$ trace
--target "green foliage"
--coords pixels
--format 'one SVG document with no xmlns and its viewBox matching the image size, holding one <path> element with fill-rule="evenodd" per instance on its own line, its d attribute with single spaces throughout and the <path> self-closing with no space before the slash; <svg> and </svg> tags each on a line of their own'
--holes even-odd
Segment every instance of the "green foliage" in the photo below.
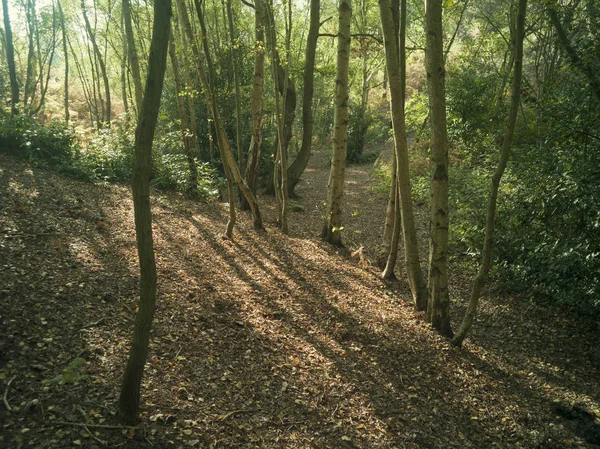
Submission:
<svg viewBox="0 0 600 449">
<path fill-rule="evenodd" d="M 51 379 L 45 380 L 44 383 L 49 384 L 73 384 L 85 380 L 90 376 L 82 373 L 83 370 L 87 363 L 85 359 L 78 357 L 71 361 L 67 367 L 63 371 L 63 373 Z"/>
<path fill-rule="evenodd" d="M 52 122 L 47 126 L 42 125 L 38 120 L 26 115 L 17 115 L 12 117 L 8 116 L 0 116 L 0 150 L 25 159 L 34 164 L 56 168 L 64 168 L 70 166 L 73 162 L 77 149 L 73 135 L 65 124 L 61 122 Z"/>
</svg>

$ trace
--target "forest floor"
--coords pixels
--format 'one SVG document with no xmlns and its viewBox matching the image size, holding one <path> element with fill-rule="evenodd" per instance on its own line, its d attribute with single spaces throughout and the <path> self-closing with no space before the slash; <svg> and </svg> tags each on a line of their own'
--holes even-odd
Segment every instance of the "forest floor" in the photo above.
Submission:
<svg viewBox="0 0 600 449">
<path fill-rule="evenodd" d="M 325 153 L 315 154 L 292 203 L 303 205 L 305 211 L 290 213 L 290 237 L 276 230 L 274 200 L 261 197 L 267 233 L 253 232 L 249 215 L 240 212 L 233 241 L 222 239 L 228 213 L 222 203 L 194 201 L 178 193 L 153 192 L 154 224 L 158 272 L 158 304 L 142 388 L 141 423 L 135 428 L 118 427 L 115 406 L 126 361 L 138 296 L 138 269 L 131 195 L 127 186 L 81 183 L 0 154 L 0 448 L 132 447 L 138 448 L 600 448 L 600 324 L 597 319 L 534 304 L 487 289 L 472 333 L 460 350 L 435 333 L 411 305 L 408 287 L 399 267 L 399 281 L 384 283 L 373 264 L 382 229 L 386 196 L 376 191 L 370 164 L 348 167 L 343 231 L 348 248 L 338 251 L 319 240 L 328 174 Z M 464 310 L 472 274 L 453 266 L 451 276 L 453 323 L 456 327 Z M 426 233 L 426 209 L 416 207 L 423 239 Z"/>
</svg>

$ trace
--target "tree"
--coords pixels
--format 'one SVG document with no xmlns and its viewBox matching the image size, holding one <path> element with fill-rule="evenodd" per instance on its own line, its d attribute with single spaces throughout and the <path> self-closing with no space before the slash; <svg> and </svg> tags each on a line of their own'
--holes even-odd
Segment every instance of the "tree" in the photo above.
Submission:
<svg viewBox="0 0 600 449">
<path fill-rule="evenodd" d="M 426 65 L 430 116 L 431 136 L 431 163 L 432 169 L 431 192 L 431 219 L 429 261 L 429 298 L 427 310 L 427 316 L 433 327 L 443 335 L 452 337 L 452 330 L 450 325 L 447 262 L 448 234 L 449 225 L 448 192 L 448 157 L 445 89 L 445 74 L 443 45 L 442 10 L 442 0 L 426 0 Z"/>
<path fill-rule="evenodd" d="M 349 90 L 348 82 L 349 74 L 349 58 L 351 37 L 350 33 L 351 15 L 351 0 L 340 0 L 338 14 L 338 31 L 337 62 L 335 86 L 335 99 L 333 145 L 333 157 L 328 185 L 328 197 L 326 214 L 321 235 L 323 239 L 335 246 L 343 246 L 341 235 L 342 225 L 342 202 L 345 174 L 345 165 L 347 146 L 348 124 L 348 112 Z"/>
<path fill-rule="evenodd" d="M 513 48 L 514 58 L 514 68 L 510 112 L 507 123 L 506 132 L 503 141 L 499 162 L 492 178 L 487 208 L 485 234 L 480 266 L 478 273 L 473 283 L 469 304 L 461 325 L 452 340 L 453 345 L 460 346 L 468 333 L 474 321 L 481 292 L 487 281 L 491 265 L 497 199 L 500 182 L 507 165 L 514 134 L 517 116 L 520 104 L 522 71 L 523 65 L 523 43 L 525 35 L 525 20 L 527 0 L 519 0 L 516 32 L 514 36 Z"/>
<path fill-rule="evenodd" d="M 170 0 L 154 0 L 154 21 L 148 66 L 148 71 L 144 96 L 135 135 L 135 163 L 133 172 L 132 185 L 138 253 L 140 264 L 140 298 L 139 309 L 135 320 L 132 344 L 119 399 L 119 413 L 125 423 L 133 424 L 137 421 L 140 398 L 140 389 L 144 366 L 147 356 L 150 331 L 155 309 L 157 276 L 152 234 L 152 223 L 149 188 L 152 143 L 156 126 L 166 66 L 167 52 L 170 30 L 171 8 Z"/>
<path fill-rule="evenodd" d="M 131 71 L 134 83 L 136 106 L 138 114 L 140 113 L 142 101 L 142 87 L 141 76 L 133 28 L 131 14 L 131 6 L 129 0 L 122 0 L 122 11 L 127 47 L 127 57 Z"/>
<path fill-rule="evenodd" d="M 390 86 L 394 91 L 394 100 L 401 103 L 401 111 L 396 111 L 397 117 L 401 123 L 397 123 L 398 134 L 392 166 L 392 178 L 391 189 L 387 208 L 383 242 L 384 256 L 387 260 L 383 268 L 382 279 L 389 279 L 395 278 L 394 270 L 396 265 L 401 224 L 400 194 L 398 186 L 398 152 L 401 147 L 407 147 L 406 139 L 404 110 L 406 83 L 406 52 L 405 48 L 406 18 L 406 1 L 402 0 L 402 11 L 399 11 L 399 4 L 397 0 L 391 4 L 390 17 L 392 21 L 393 29 L 387 29 L 388 41 L 394 39 L 395 50 L 390 47 L 388 51 L 396 51 L 396 59 L 390 63 L 396 63 L 400 66 L 391 70 L 399 70 L 399 85 Z"/>
<path fill-rule="evenodd" d="M 105 60 L 97 43 L 94 31 L 93 31 L 87 14 L 87 10 L 85 4 L 85 0 L 81 0 L 81 7 L 85 24 L 86 31 L 92 45 L 94 53 L 100 67 L 101 74 L 103 81 L 105 93 L 105 107 L 103 119 L 108 127 L 110 127 L 111 117 L 111 104 L 110 85 L 106 68 Z"/>
<path fill-rule="evenodd" d="M 9 73 L 11 89 L 11 115 L 15 115 L 18 114 L 19 93 L 19 85 L 17 80 L 16 67 L 14 55 L 14 48 L 13 39 L 8 6 L 8 0 L 2 0 L 4 24 L 5 28 L 5 34 L 7 62 L 9 69 Z"/>
<path fill-rule="evenodd" d="M 302 115 L 303 131 L 301 149 L 292 163 L 288 168 L 288 192 L 290 196 L 294 196 L 294 190 L 300 179 L 308 163 L 311 153 L 313 134 L 313 106 L 314 84 L 314 75 L 316 51 L 318 37 L 320 25 L 320 0 L 311 0 L 310 7 L 310 19 L 309 30 L 306 44 L 304 74 L 303 75 L 303 92 Z"/>
<path fill-rule="evenodd" d="M 198 186 L 198 173 L 195 158 L 192 149 L 191 135 L 188 126 L 187 117 L 183 95 L 183 91 L 182 84 L 179 72 L 179 67 L 174 40 L 174 36 L 172 32 L 169 41 L 169 55 L 173 72 L 173 76 L 175 84 L 176 96 L 176 101 L 180 118 L 182 139 L 188 164 L 190 175 L 190 191 L 195 193 Z"/>
<path fill-rule="evenodd" d="M 253 80 L 251 99 L 252 117 L 252 136 L 250 146 L 248 153 L 248 161 L 245 173 L 245 179 L 252 193 L 256 196 L 258 174 L 263 135 L 264 74 L 265 56 L 265 39 L 264 32 L 266 16 L 264 3 L 263 0 L 255 0 L 255 21 L 254 25 L 255 31 L 255 52 Z M 242 209 L 249 209 L 249 206 L 244 197 L 242 204 Z"/>
<path fill-rule="evenodd" d="M 394 16 L 390 0 L 379 0 L 379 5 L 384 41 L 386 60 L 386 65 L 390 89 L 390 104 L 392 115 L 392 123 L 394 135 L 395 154 L 399 196 L 399 205 L 401 212 L 401 220 L 405 249 L 405 255 L 408 279 L 416 310 L 424 310 L 427 303 L 427 294 L 420 263 L 416 229 L 413 210 L 409 168 L 408 151 L 406 139 L 404 119 L 404 95 L 401 88 L 401 77 L 397 35 L 393 20 Z"/>
<path fill-rule="evenodd" d="M 571 43 L 558 16 L 557 11 L 558 6 L 555 0 L 547 0 L 547 12 L 556 31 L 559 41 L 564 48 L 572 63 L 576 68 L 586 76 L 594 94 L 600 103 L 600 82 L 593 67 L 582 59 L 575 48 Z"/>
<path fill-rule="evenodd" d="M 66 31 L 65 22 L 65 18 L 64 14 L 60 0 L 57 0 L 57 5 L 60 17 L 62 37 L 64 64 L 65 75 L 64 76 L 64 98 L 65 120 L 68 124 L 70 118 L 69 107 L 69 62 L 68 47 Z"/>
</svg>

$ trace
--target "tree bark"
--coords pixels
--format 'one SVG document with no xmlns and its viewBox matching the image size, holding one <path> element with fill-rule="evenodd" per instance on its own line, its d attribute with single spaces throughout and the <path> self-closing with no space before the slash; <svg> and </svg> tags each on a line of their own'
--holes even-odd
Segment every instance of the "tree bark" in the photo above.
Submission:
<svg viewBox="0 0 600 449">
<path fill-rule="evenodd" d="M 70 119 L 69 102 L 69 63 L 68 46 L 66 32 L 65 19 L 64 14 L 60 0 L 57 0 L 57 4 L 60 16 L 62 34 L 63 44 L 63 52 L 65 69 L 64 80 L 64 98 L 65 120 L 68 123 Z"/>
<path fill-rule="evenodd" d="M 136 108 L 139 115 L 143 98 L 141 75 L 138 56 L 136 47 L 131 15 L 131 7 L 130 0 L 122 0 L 122 9 L 127 45 L 127 53 L 134 84 L 136 104 Z"/>
<path fill-rule="evenodd" d="M 310 158 L 312 145 L 313 123 L 313 118 L 312 107 L 314 92 L 314 73 L 317 43 L 320 25 L 320 0 L 311 0 L 310 13 L 310 23 L 306 46 L 305 65 L 303 79 L 303 94 L 302 115 L 303 129 L 301 149 L 288 169 L 288 192 L 290 196 L 295 197 L 295 188 L 299 181 L 307 165 Z"/>
<path fill-rule="evenodd" d="M 177 0 L 179 14 L 191 44 L 197 71 L 202 83 L 204 95 L 212 114 L 217 135 L 218 143 L 220 151 L 222 151 L 226 161 L 224 165 L 229 167 L 239 187 L 246 198 L 252 211 L 254 221 L 253 225 L 256 230 L 262 230 L 263 226 L 259 208 L 256 199 L 241 176 L 233 155 L 221 121 L 216 101 L 214 89 L 212 89 L 201 64 L 201 59 L 200 52 L 193 38 L 193 34 L 183 0 Z M 208 51 L 205 55 L 211 77 L 214 70 L 210 54 Z M 203 35 L 206 36 L 204 22 L 201 20 L 200 24 L 203 30 Z M 203 17 L 199 3 L 196 5 L 199 12 L 199 18 Z"/>
<path fill-rule="evenodd" d="M 392 183 L 392 189 L 390 193 L 389 202 L 387 210 L 392 216 L 386 216 L 386 227 L 390 218 L 393 225 L 390 234 L 384 234 L 384 238 L 389 237 L 388 241 L 384 240 L 384 248 L 386 242 L 388 247 L 387 260 L 382 273 L 382 279 L 391 279 L 395 278 L 394 272 L 397 260 L 399 239 L 401 231 L 401 210 L 399 206 L 398 171 L 397 173 L 398 159 L 395 152 L 393 167 L 394 169 Z M 406 1 L 402 0 L 401 5 L 397 0 L 393 0 L 391 4 L 394 29 L 394 36 L 397 36 L 396 43 L 396 47 L 399 75 L 398 95 L 402 104 L 402 110 L 404 115 L 405 94 L 406 86 L 406 58 L 405 43 L 406 21 Z M 401 137 L 402 141 L 406 142 L 405 124 L 404 127 L 404 137 Z M 403 115 L 402 119 L 403 123 L 405 119 Z"/>
<path fill-rule="evenodd" d="M 527 4 L 527 0 L 519 0 L 518 10 L 517 25 L 513 47 L 514 59 L 514 69 L 510 111 L 498 165 L 492 178 L 486 216 L 486 224 L 484 242 L 482 253 L 482 259 L 478 273 L 473 283 L 469 304 L 461 325 L 452 340 L 452 344 L 460 346 L 471 328 L 474 321 L 481 292 L 487 281 L 490 272 L 497 199 L 500 182 L 508 162 L 511 147 L 520 103 L 521 84 L 523 61 L 523 44 L 525 33 L 525 19 Z"/>
<path fill-rule="evenodd" d="M 177 59 L 173 33 L 171 33 L 169 40 L 169 53 L 176 90 L 176 99 L 181 125 L 182 140 L 184 144 L 185 153 L 187 160 L 190 173 L 190 191 L 194 193 L 197 192 L 198 184 L 198 173 L 195 159 L 192 150 L 192 146 L 188 124 L 184 100 L 182 93 L 182 85 L 179 70 L 179 65 Z"/>
<path fill-rule="evenodd" d="M 227 8 L 227 16 L 230 35 L 231 58 L 233 71 L 235 94 L 236 124 L 236 140 L 238 156 L 238 161 L 241 173 L 246 171 L 246 163 L 242 143 L 241 99 L 240 88 L 240 78 L 238 66 L 239 58 L 238 56 L 239 52 L 236 44 L 237 34 L 233 22 L 232 0 L 227 0 L 226 4 Z"/>
<path fill-rule="evenodd" d="M 245 174 L 245 178 L 252 193 L 256 194 L 258 174 L 263 135 L 264 76 L 265 56 L 265 40 L 264 29 L 266 19 L 263 0 L 255 0 L 255 56 L 252 95 L 252 135 L 250 147 L 248 154 L 248 162 Z M 250 209 L 245 197 L 241 203 L 242 209 Z"/>
<path fill-rule="evenodd" d="M 404 96 L 401 90 L 401 77 L 397 35 L 392 18 L 393 12 L 390 0 L 379 0 L 379 5 L 384 41 L 387 71 L 390 90 L 390 103 L 394 136 L 396 164 L 400 204 L 402 228 L 405 250 L 405 256 L 408 279 L 416 309 L 425 310 L 427 302 L 427 292 L 420 264 L 416 228 L 414 218 L 409 170 L 409 165 L 404 116 Z"/>
<path fill-rule="evenodd" d="M 6 50 L 11 90 L 11 115 L 15 115 L 19 113 L 18 109 L 19 97 L 19 87 L 16 72 L 16 67 L 14 55 L 14 48 L 11 25 L 8 7 L 8 0 L 2 0 L 4 24 L 5 28 Z"/>
<path fill-rule="evenodd" d="M 572 64 L 586 76 L 594 94 L 598 102 L 600 102 L 600 81 L 597 77 L 593 67 L 585 63 L 579 56 L 576 50 L 571 43 L 558 17 L 556 10 L 558 6 L 555 0 L 548 0 L 546 9 L 553 25 L 557 33 L 558 38 L 570 59 Z"/>
<path fill-rule="evenodd" d="M 351 35 L 350 30 L 352 9 L 350 0 L 340 0 L 338 14 L 338 39 L 335 90 L 334 130 L 333 135 L 333 158 L 328 185 L 328 197 L 326 214 L 321 235 L 324 240 L 335 246 L 343 246 L 341 235 L 342 227 L 342 202 L 345 174 L 345 164 L 347 149 L 349 88 L 349 63 Z"/>
<path fill-rule="evenodd" d="M 448 231 L 449 227 L 448 192 L 448 158 L 445 90 L 445 75 L 443 45 L 442 12 L 442 0 L 426 0 L 426 62 L 431 130 L 431 155 L 432 175 L 431 218 L 429 260 L 429 299 L 427 311 L 428 318 L 434 328 L 444 336 L 452 337 L 452 331 L 450 323 L 447 263 Z"/>
<path fill-rule="evenodd" d="M 90 40 L 99 65 L 104 86 L 105 94 L 105 107 L 104 118 L 107 127 L 110 127 L 111 119 L 111 101 L 109 80 L 104 59 L 96 41 L 95 36 L 88 18 L 85 5 L 85 0 L 81 0 L 81 6 L 86 28 L 87 33 Z"/>
<path fill-rule="evenodd" d="M 170 29 L 171 8 L 170 0 L 154 0 L 154 21 L 148 66 L 148 71 L 144 96 L 135 135 L 135 161 L 132 182 L 138 254 L 140 262 L 140 298 L 139 309 L 136 315 L 132 344 L 121 390 L 119 402 L 119 413 L 124 422 L 131 425 L 138 420 L 141 381 L 148 350 L 150 331 L 155 309 L 157 276 L 152 234 L 152 221 L 149 189 L 152 143 L 157 122 L 166 65 L 167 51 Z"/>
<path fill-rule="evenodd" d="M 221 159 L 226 178 L 228 189 L 228 198 L 230 217 L 227 226 L 225 236 L 230 239 L 233 237 L 233 230 L 237 219 L 235 207 L 235 198 L 234 187 L 232 177 L 232 170 L 227 157 L 225 147 L 222 141 L 225 140 L 227 145 L 229 144 L 225 135 L 224 130 L 217 128 L 221 125 L 220 119 L 217 126 L 217 118 L 215 118 L 214 112 L 217 107 L 215 98 L 216 92 L 214 85 L 215 73 L 212 63 L 204 19 L 204 15 L 199 1 L 194 1 L 202 32 L 201 39 L 208 67 L 208 77 L 200 76 L 205 86 L 204 88 L 210 98 L 207 102 L 213 112 L 213 116 L 215 127 L 217 133 L 218 145 Z M 231 147 L 229 151 L 231 154 Z"/>
</svg>

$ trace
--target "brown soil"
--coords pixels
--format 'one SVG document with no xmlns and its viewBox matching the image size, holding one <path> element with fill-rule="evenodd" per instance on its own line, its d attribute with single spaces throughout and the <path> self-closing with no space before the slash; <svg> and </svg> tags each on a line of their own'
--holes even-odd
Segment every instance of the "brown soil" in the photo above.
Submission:
<svg viewBox="0 0 600 449">
<path fill-rule="evenodd" d="M 65 448 L 69 447 L 180 448 L 591 448 L 600 446 L 600 331 L 598 321 L 553 308 L 544 308 L 491 292 L 484 297 L 472 335 L 462 349 L 453 348 L 413 311 L 406 282 L 383 283 L 373 265 L 382 225 L 386 196 L 373 193 L 369 165 L 348 168 L 344 234 L 349 250 L 336 251 L 319 240 L 328 173 L 324 154 L 315 154 L 298 191 L 304 212 L 290 213 L 290 237 L 276 231 L 273 199 L 261 197 L 268 233 L 253 233 L 250 218 L 241 212 L 233 241 L 222 239 L 228 212 L 223 204 L 192 201 L 177 193 L 153 192 L 155 240 L 159 273 L 159 300 L 142 390 L 141 422 L 137 428 L 119 428 L 114 409 L 125 364 L 137 301 L 138 272 L 130 190 L 124 186 L 80 183 L 0 154 L 0 444 L 2 448 Z M 453 323 L 458 324 L 467 296 L 470 275 L 453 269 Z M 417 209 L 423 235 L 427 212 Z M 87 361 L 84 367 L 68 369 L 78 357 Z"/>
</svg>

